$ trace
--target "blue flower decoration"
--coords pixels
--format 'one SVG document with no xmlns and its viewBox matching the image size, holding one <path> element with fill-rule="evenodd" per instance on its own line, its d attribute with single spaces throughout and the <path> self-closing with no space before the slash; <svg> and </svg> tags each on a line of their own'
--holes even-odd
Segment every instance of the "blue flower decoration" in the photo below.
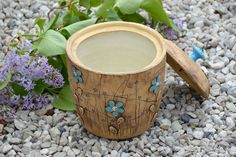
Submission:
<svg viewBox="0 0 236 157">
<path fill-rule="evenodd" d="M 152 84 L 149 90 L 151 92 L 155 94 L 157 94 L 159 92 L 160 84 L 161 84 L 160 75 L 158 75 L 152 82 Z"/>
<path fill-rule="evenodd" d="M 73 78 L 74 82 L 78 83 L 82 83 L 83 81 L 82 74 L 80 70 L 73 66 L 72 67 Z"/>
<path fill-rule="evenodd" d="M 113 117 L 117 117 L 121 115 L 121 114 L 125 112 L 124 107 L 124 103 L 120 102 L 115 102 L 110 100 L 110 102 L 109 100 L 106 106 L 106 110 L 105 108 L 106 112 L 112 113 L 112 115 Z"/>
</svg>

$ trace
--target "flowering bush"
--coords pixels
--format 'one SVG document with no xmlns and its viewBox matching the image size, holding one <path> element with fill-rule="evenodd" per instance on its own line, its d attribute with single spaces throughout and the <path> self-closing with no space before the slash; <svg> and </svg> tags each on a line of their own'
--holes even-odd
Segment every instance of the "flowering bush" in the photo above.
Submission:
<svg viewBox="0 0 236 157">
<path fill-rule="evenodd" d="M 8 52 L 0 62 L 0 112 L 1 116 L 8 117 L 12 117 L 14 110 L 19 108 L 31 110 L 41 108 L 49 103 L 49 94 L 44 92 L 46 91 L 53 93 L 54 89 L 62 88 L 64 84 L 64 79 L 60 72 L 49 64 L 47 58 L 42 56 L 37 52 L 33 52 L 32 45 L 29 41 L 25 39 L 22 43 L 15 47 L 9 52 Z"/>
<path fill-rule="evenodd" d="M 50 11 L 47 18 L 39 18 L 35 20 L 35 26 L 38 28 L 36 34 L 28 34 L 20 35 L 28 38 L 29 39 L 22 42 L 17 42 L 10 52 L 6 54 L 4 58 L 0 62 L 0 114 L 4 114 L 6 116 L 11 116 L 17 108 L 30 109 L 39 109 L 49 103 L 51 94 L 56 95 L 56 98 L 53 102 L 54 107 L 69 111 L 75 110 L 75 108 L 70 91 L 67 73 L 66 62 L 65 47 L 67 39 L 74 33 L 85 27 L 98 23 L 110 21 L 125 21 L 134 22 L 146 25 L 158 31 L 170 39 L 175 38 L 183 24 L 181 20 L 176 20 L 173 22 L 169 19 L 163 8 L 162 0 L 76 0 L 59 0 L 59 7 Z"/>
</svg>

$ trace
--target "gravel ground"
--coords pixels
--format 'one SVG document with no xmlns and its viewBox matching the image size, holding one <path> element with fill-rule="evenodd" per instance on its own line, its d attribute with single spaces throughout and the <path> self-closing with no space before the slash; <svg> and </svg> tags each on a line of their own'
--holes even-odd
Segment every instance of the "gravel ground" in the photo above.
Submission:
<svg viewBox="0 0 236 157">
<path fill-rule="evenodd" d="M 154 127 L 147 131 L 141 136 L 128 140 L 118 142 L 96 137 L 85 130 L 81 125 L 76 114 L 55 110 L 52 116 L 44 115 L 45 109 L 37 112 L 21 111 L 17 111 L 17 117 L 12 123 L 8 123 L 6 126 L 0 125 L 0 157 L 7 156 L 23 156 L 32 157 L 51 156 L 56 157 L 91 156 L 98 157 L 102 156 L 123 157 L 136 156 L 134 157 L 147 156 L 153 157 L 158 156 L 166 156 L 181 157 L 185 156 L 202 157 L 227 157 L 236 156 L 236 129 L 235 125 L 236 113 L 236 0 L 165 0 L 165 6 L 173 18 L 180 18 L 185 21 L 185 25 L 186 35 L 175 41 L 182 49 L 189 53 L 193 45 L 197 45 L 205 50 L 207 54 L 207 59 L 197 61 L 209 78 L 211 89 L 209 100 L 204 100 L 199 97 L 185 85 L 185 83 L 172 69 L 168 68 L 167 73 L 165 92 L 162 100 L 161 109 L 155 123 Z M 26 31 L 33 26 L 33 18 L 44 15 L 56 4 L 52 1 L 46 0 L 0 0 L 0 51 L 6 51 L 6 46 L 11 36 L 13 36 L 18 32 Z"/>
</svg>

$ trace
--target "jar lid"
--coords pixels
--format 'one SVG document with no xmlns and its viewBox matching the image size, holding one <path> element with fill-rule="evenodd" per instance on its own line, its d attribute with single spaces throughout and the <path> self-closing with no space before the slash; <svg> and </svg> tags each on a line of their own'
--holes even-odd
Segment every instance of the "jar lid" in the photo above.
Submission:
<svg viewBox="0 0 236 157">
<path fill-rule="evenodd" d="M 167 62 L 175 71 L 177 73 L 194 89 L 197 93 L 206 98 L 208 98 L 210 90 L 209 82 L 206 76 L 199 66 L 188 57 L 177 45 L 172 42 L 168 40 L 165 40 L 166 49 L 167 53 Z"/>
</svg>

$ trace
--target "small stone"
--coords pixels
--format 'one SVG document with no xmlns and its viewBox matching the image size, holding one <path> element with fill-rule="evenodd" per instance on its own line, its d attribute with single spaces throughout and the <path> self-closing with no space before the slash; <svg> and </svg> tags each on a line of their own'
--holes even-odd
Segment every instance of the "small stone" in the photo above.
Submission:
<svg viewBox="0 0 236 157">
<path fill-rule="evenodd" d="M 185 123 L 189 123 L 189 122 L 192 117 L 186 113 L 182 114 L 180 117 L 181 121 L 183 121 Z"/>
<path fill-rule="evenodd" d="M 45 149 L 40 150 L 40 152 L 43 156 L 44 155 L 48 154 L 48 150 L 49 151 L 46 147 Z"/>
<path fill-rule="evenodd" d="M 175 132 L 176 132 L 182 129 L 182 127 L 179 122 L 180 121 L 174 121 L 171 126 L 172 130 Z"/>
<path fill-rule="evenodd" d="M 92 157 L 101 157 L 101 154 L 98 152 L 92 152 Z"/>
<path fill-rule="evenodd" d="M 4 126 L 5 125 L 0 124 L 0 133 L 2 133 Z"/>
<path fill-rule="evenodd" d="M 236 138 L 236 131 L 232 132 L 231 136 L 232 138 Z"/>
<path fill-rule="evenodd" d="M 149 155 L 153 154 L 152 153 L 151 150 L 147 149 L 143 149 L 143 153 Z"/>
<path fill-rule="evenodd" d="M 45 142 L 41 144 L 41 148 L 49 148 L 51 146 L 51 142 Z"/>
<path fill-rule="evenodd" d="M 229 150 L 230 155 L 234 155 L 235 157 L 236 153 L 236 146 L 232 146 Z"/>
<path fill-rule="evenodd" d="M 4 131 L 5 130 L 9 133 L 13 133 L 14 131 L 14 129 L 10 127 L 6 127 L 8 126 L 4 127 Z"/>
<path fill-rule="evenodd" d="M 16 21 L 14 20 L 10 20 L 7 24 L 7 26 L 11 29 L 13 29 L 16 25 Z"/>
<path fill-rule="evenodd" d="M 72 151 L 73 151 L 75 155 L 79 155 L 81 151 L 79 149 L 73 148 L 72 147 Z"/>
<path fill-rule="evenodd" d="M 210 64 L 211 68 L 216 69 L 214 70 L 222 69 L 225 65 L 225 63 L 223 62 L 216 62 L 218 63 L 214 63 Z"/>
<path fill-rule="evenodd" d="M 166 109 L 171 110 L 173 110 L 175 107 L 175 105 L 173 104 L 167 104 Z"/>
<path fill-rule="evenodd" d="M 142 150 L 144 149 L 144 142 L 142 140 L 138 142 L 138 148 Z"/>
<path fill-rule="evenodd" d="M 54 154 L 53 157 L 66 157 L 67 156 L 66 152 L 58 152 Z"/>
<path fill-rule="evenodd" d="M 220 132 L 219 131 L 219 136 L 221 136 L 223 138 L 227 136 L 227 132 L 223 130 Z"/>
<path fill-rule="evenodd" d="M 233 119 L 231 117 L 227 117 L 226 120 L 226 124 L 227 124 L 229 128 L 231 128 L 235 127 L 235 123 Z"/>
<path fill-rule="evenodd" d="M 68 142 L 67 138 L 64 136 L 63 135 L 60 139 L 59 145 L 60 144 L 61 146 L 65 146 Z"/>
<path fill-rule="evenodd" d="M 161 128 L 166 129 L 166 130 L 170 128 L 171 124 L 171 121 L 167 119 L 162 119 L 160 125 Z"/>
<path fill-rule="evenodd" d="M 14 144 L 20 144 L 21 143 L 21 139 L 17 138 L 10 138 L 9 141 L 9 143 Z"/>
<path fill-rule="evenodd" d="M 194 130 L 193 133 L 193 137 L 197 139 L 202 139 L 204 135 L 204 132 L 201 130 Z"/>
<path fill-rule="evenodd" d="M 11 150 L 6 154 L 8 155 L 5 155 L 10 157 L 11 156 L 15 156 L 16 154 L 17 153 L 13 150 Z"/>
<path fill-rule="evenodd" d="M 119 157 L 119 154 L 116 150 L 112 150 L 111 153 L 111 157 Z"/>
<path fill-rule="evenodd" d="M 121 157 L 130 157 L 130 154 L 128 153 L 122 152 L 121 155 Z"/>
<path fill-rule="evenodd" d="M 227 101 L 226 106 L 231 112 L 236 112 L 236 105 L 232 103 L 228 102 Z"/>
<path fill-rule="evenodd" d="M 25 123 L 20 120 L 14 119 L 14 123 L 15 127 L 19 130 L 22 130 L 26 128 L 26 127 Z"/>
<path fill-rule="evenodd" d="M 12 148 L 12 146 L 10 144 L 6 143 L 1 146 L 1 151 L 0 152 L 4 153 L 5 154 L 11 150 Z"/>
</svg>

